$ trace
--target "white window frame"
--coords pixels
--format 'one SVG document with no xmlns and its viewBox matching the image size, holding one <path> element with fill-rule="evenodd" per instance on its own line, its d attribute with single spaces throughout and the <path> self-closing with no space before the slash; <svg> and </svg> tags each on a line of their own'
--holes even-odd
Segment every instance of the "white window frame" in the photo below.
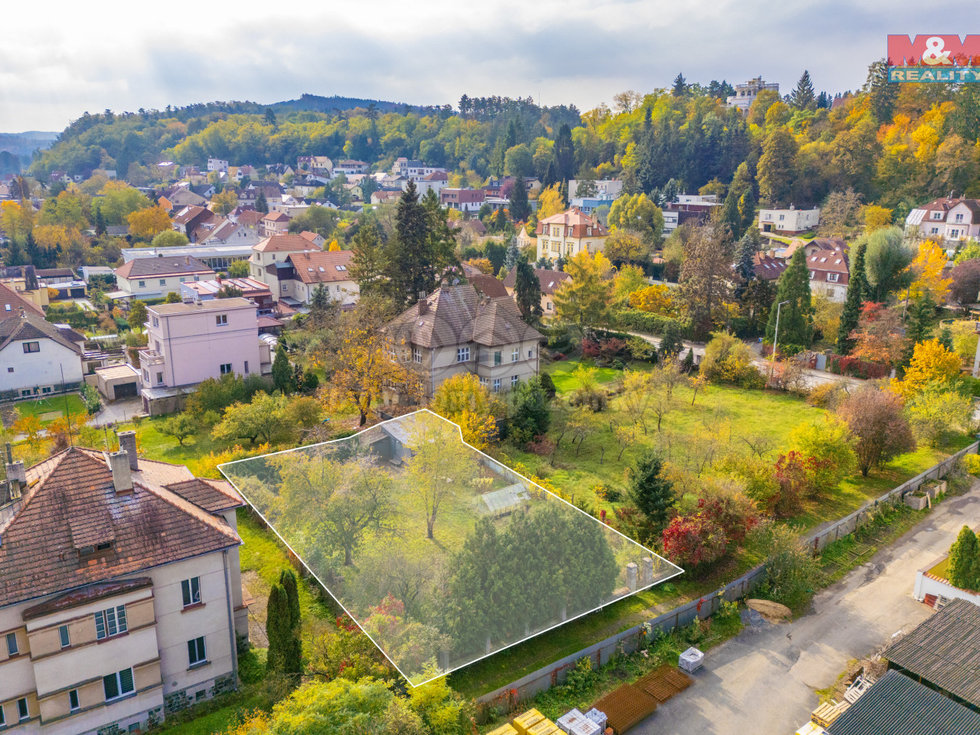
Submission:
<svg viewBox="0 0 980 735">
<path fill-rule="evenodd" d="M 520 358 L 520 350 L 519 346 L 512 349 L 512 358 L 511 362 L 514 363 L 518 362 Z"/>
<path fill-rule="evenodd" d="M 501 386 L 501 379 L 496 377 L 493 381 L 493 392 L 497 394 L 500 390 Z"/>
<path fill-rule="evenodd" d="M 96 612 L 94 616 L 96 625 L 97 640 L 102 640 L 128 632 L 128 623 L 125 605 L 119 605 Z M 99 633 L 101 629 L 101 636 Z"/>
<path fill-rule="evenodd" d="M 190 606 L 199 604 L 202 600 L 200 586 L 200 577 L 196 576 L 181 581 L 182 606 L 186 608 Z"/>
<path fill-rule="evenodd" d="M 516 387 L 519 381 L 519 376 L 517 375 L 512 375 L 511 378 L 511 387 L 512 389 Z"/>
<path fill-rule="evenodd" d="M 228 314 L 219 314 L 215 316 L 215 320 L 216 326 L 221 327 L 228 325 Z"/>
<path fill-rule="evenodd" d="M 104 694 L 106 703 L 114 702 L 133 694 L 135 691 L 135 685 L 133 669 L 131 667 L 102 677 L 103 679 Z M 114 682 L 118 693 L 110 697 L 107 688 L 107 684 L 110 679 Z M 124 691 L 123 675 L 128 671 L 128 683 L 129 689 Z"/>
<path fill-rule="evenodd" d="M 188 668 L 193 668 L 208 663 L 205 636 L 200 636 L 187 642 L 188 658 Z"/>
<path fill-rule="evenodd" d="M 456 363 L 468 362 L 470 359 L 470 348 L 467 346 L 463 347 L 458 347 L 457 352 Z"/>
<path fill-rule="evenodd" d="M 29 703 L 26 697 L 22 697 L 17 700 L 18 716 L 18 721 L 22 722 L 30 719 L 30 714 Z"/>
<path fill-rule="evenodd" d="M 412 361 L 417 364 L 422 364 L 422 353 L 421 348 L 414 346 L 411 349 Z"/>
<path fill-rule="evenodd" d="M 229 374 L 233 373 L 232 363 L 224 363 L 219 365 L 219 374 L 222 375 Z M 227 370 L 224 369 L 227 367 Z"/>
</svg>

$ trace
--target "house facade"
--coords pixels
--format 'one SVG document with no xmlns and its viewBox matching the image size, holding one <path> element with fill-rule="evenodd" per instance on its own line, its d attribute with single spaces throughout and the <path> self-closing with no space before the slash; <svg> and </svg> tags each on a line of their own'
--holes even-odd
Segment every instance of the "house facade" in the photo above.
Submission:
<svg viewBox="0 0 980 735">
<path fill-rule="evenodd" d="M 440 202 L 442 206 L 464 212 L 477 212 L 483 205 L 485 198 L 485 191 L 481 189 L 442 188 L 440 192 Z"/>
<path fill-rule="evenodd" d="M 322 287 L 331 301 L 337 302 L 344 306 L 352 306 L 359 299 L 359 286 L 352 278 L 349 271 L 353 253 L 349 250 L 333 251 L 322 250 L 288 254 L 287 261 L 292 267 L 292 273 L 282 272 L 279 298 L 290 298 L 302 304 L 308 304 L 318 288 Z"/>
<path fill-rule="evenodd" d="M 119 434 L 121 451 L 111 453 L 72 447 L 28 469 L 7 457 L 7 478 L 0 498 L 0 676 L 0 728 L 31 735 L 93 735 L 97 733 L 142 731 L 191 704 L 235 688 L 237 677 L 236 638 L 248 638 L 247 611 L 242 600 L 235 510 L 244 503 L 227 482 L 196 479 L 186 468 L 137 458 L 134 432 Z"/>
<path fill-rule="evenodd" d="M 172 410 L 175 398 L 185 389 L 192 388 L 204 380 L 232 373 L 243 375 L 258 374 L 272 370 L 268 344 L 259 339 L 257 306 L 242 296 L 189 303 L 162 304 L 147 307 L 148 319 L 146 325 L 148 346 L 140 351 L 140 365 L 143 387 L 141 394 L 146 412 L 155 415 Z"/>
<path fill-rule="evenodd" d="M 796 209 L 792 206 L 788 209 L 760 209 L 758 223 L 760 232 L 769 232 L 785 234 L 799 234 L 815 228 L 819 223 L 819 209 Z"/>
<path fill-rule="evenodd" d="M 0 293 L 0 398 L 22 398 L 34 396 L 42 397 L 62 390 L 62 386 L 76 386 L 83 381 L 84 369 L 82 361 L 84 337 L 68 328 L 60 328 L 49 322 L 30 305 L 25 302 L 19 305 L 10 298 L 3 298 Z"/>
<path fill-rule="evenodd" d="M 181 286 L 184 282 L 200 280 L 215 277 L 215 271 L 209 266 L 189 255 L 178 257 L 167 257 L 161 251 L 159 257 L 136 258 L 125 263 L 114 271 L 118 288 L 124 296 L 151 299 L 165 297 L 169 292 L 180 293 Z"/>
<path fill-rule="evenodd" d="M 250 277 L 266 284 L 271 290 L 273 296 L 277 301 L 283 298 L 291 299 L 288 281 L 292 280 L 293 266 L 288 260 L 289 255 L 296 253 L 311 252 L 321 252 L 307 238 L 297 234 L 287 234 L 268 237 L 252 247 L 252 253 L 249 259 Z"/>
<path fill-rule="evenodd" d="M 481 297 L 471 284 L 443 286 L 405 311 L 387 326 L 392 348 L 400 361 L 419 372 L 424 396 L 430 398 L 442 382 L 453 375 L 467 372 L 477 375 L 481 383 L 494 392 L 508 391 L 539 372 L 539 347 L 543 337 L 538 331 L 524 322 L 513 299 L 507 296 L 489 299 Z"/>
<path fill-rule="evenodd" d="M 849 266 L 846 243 L 837 239 L 817 238 L 806 245 L 806 261 L 810 276 L 811 293 L 823 295 L 832 302 L 845 303 L 849 279 Z"/>
<path fill-rule="evenodd" d="M 536 230 L 537 259 L 546 258 L 554 262 L 560 256 L 567 259 L 584 251 L 592 254 L 603 251 L 608 234 L 607 229 L 596 220 L 577 209 L 572 208 L 564 212 L 539 220 Z"/>
<path fill-rule="evenodd" d="M 950 197 L 937 199 L 923 206 L 912 210 L 906 219 L 906 235 L 914 241 L 925 240 L 932 240 L 946 247 L 953 247 L 968 239 L 980 239 L 980 200 Z"/>
<path fill-rule="evenodd" d="M 779 90 L 779 83 L 767 83 L 760 77 L 756 77 L 742 84 L 735 85 L 735 94 L 727 98 L 726 103 L 727 107 L 732 108 L 736 108 L 743 112 L 747 112 L 760 92 L 764 90 L 772 90 L 778 94 Z"/>
<path fill-rule="evenodd" d="M 264 215 L 261 221 L 260 233 L 265 237 L 270 237 L 274 235 L 287 234 L 290 217 L 283 212 L 275 211 L 270 211 L 268 214 Z"/>
</svg>

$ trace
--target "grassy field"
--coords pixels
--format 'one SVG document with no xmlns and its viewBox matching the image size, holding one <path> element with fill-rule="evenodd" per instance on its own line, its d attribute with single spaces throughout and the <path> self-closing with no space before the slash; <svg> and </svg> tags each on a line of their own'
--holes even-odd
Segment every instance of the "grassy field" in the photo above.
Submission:
<svg viewBox="0 0 980 735">
<path fill-rule="evenodd" d="M 20 416 L 37 416 L 42 420 L 42 424 L 46 424 L 53 420 L 64 416 L 67 402 L 67 408 L 72 416 L 88 414 L 79 394 L 71 393 L 63 395 L 52 396 L 32 401 L 19 402 L 13 405 L 16 411 Z"/>
</svg>

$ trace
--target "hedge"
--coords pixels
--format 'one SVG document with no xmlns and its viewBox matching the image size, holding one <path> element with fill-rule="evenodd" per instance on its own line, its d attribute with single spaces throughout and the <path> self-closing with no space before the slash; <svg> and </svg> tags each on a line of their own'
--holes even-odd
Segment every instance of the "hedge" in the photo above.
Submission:
<svg viewBox="0 0 980 735">
<path fill-rule="evenodd" d="M 622 329 L 657 335 L 662 335 L 666 329 L 667 325 L 673 323 L 678 327 L 684 337 L 690 336 L 691 325 L 687 320 L 677 319 L 635 309 L 622 309 L 615 312 L 615 319 L 618 326 Z"/>
</svg>

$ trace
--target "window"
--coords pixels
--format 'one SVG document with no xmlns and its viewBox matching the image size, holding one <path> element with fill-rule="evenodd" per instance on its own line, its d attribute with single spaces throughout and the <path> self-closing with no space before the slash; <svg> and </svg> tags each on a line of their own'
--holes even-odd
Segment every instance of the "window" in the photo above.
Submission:
<svg viewBox="0 0 980 735">
<path fill-rule="evenodd" d="M 8 654 L 11 657 L 18 655 L 19 651 L 16 635 L 15 633 L 8 633 L 6 636 L 6 642 Z"/>
<path fill-rule="evenodd" d="M 470 347 L 459 347 L 457 350 L 457 362 L 465 362 L 469 361 L 470 357 Z"/>
<path fill-rule="evenodd" d="M 512 388 L 516 387 L 519 381 L 519 377 L 517 375 L 513 375 L 512 377 L 511 375 L 511 388 Z"/>
<path fill-rule="evenodd" d="M 962 223 L 965 216 L 961 213 L 959 213 L 955 215 L 955 222 L 958 223 Z"/>
<path fill-rule="evenodd" d="M 14 372 L 14 368 L 12 367 L 8 367 L 8 373 L 12 373 Z"/>
<path fill-rule="evenodd" d="M 232 371 L 232 363 L 227 363 L 225 364 L 221 364 L 219 368 L 221 375 L 230 374 Z"/>
<path fill-rule="evenodd" d="M 140 288 L 144 288 L 145 286 L 145 281 L 143 280 L 139 280 L 138 283 L 138 287 Z"/>
<path fill-rule="evenodd" d="M 70 711 L 73 712 L 77 711 L 80 707 L 78 694 L 77 690 L 73 689 L 69 691 L 69 701 Z"/>
<path fill-rule="evenodd" d="M 129 668 L 103 677 L 105 701 L 109 702 L 122 697 L 134 691 L 133 668 Z"/>
<path fill-rule="evenodd" d="M 494 351 L 494 365 L 497 366 L 502 364 L 502 351 Z"/>
<path fill-rule="evenodd" d="M 2 705 L 0 705 L 0 726 L 4 726 L 5 724 L 5 717 L 4 710 Z"/>
<path fill-rule="evenodd" d="M 520 351 L 519 347 L 515 347 L 512 351 L 512 362 L 517 362 L 519 359 L 520 355 Z"/>
<path fill-rule="evenodd" d="M 155 314 L 152 318 L 152 322 L 154 327 L 159 327 L 159 319 Z"/>
<path fill-rule="evenodd" d="M 249 365 L 248 361 L 244 361 L 244 374 L 249 374 Z"/>
<path fill-rule="evenodd" d="M 162 279 L 159 279 L 159 285 L 162 286 L 166 286 L 167 282 L 168 281 L 164 278 L 160 278 Z"/>
<path fill-rule="evenodd" d="M 499 392 L 499 391 L 501 387 L 501 379 L 497 378 L 496 377 L 493 381 L 493 392 Z"/>
<path fill-rule="evenodd" d="M 938 227 L 932 227 L 930 233 L 931 234 L 937 234 L 938 232 Z"/>
<path fill-rule="evenodd" d="M 546 310 L 550 312 L 554 310 L 553 302 L 548 301 L 550 302 L 547 302 Z"/>
<path fill-rule="evenodd" d="M 39 342 L 34 341 L 32 342 L 23 342 L 23 353 L 36 353 L 40 351 Z"/>
<path fill-rule="evenodd" d="M 156 381 L 158 385 L 162 384 L 163 382 L 163 373 L 161 372 L 157 372 L 156 375 Z"/>
<path fill-rule="evenodd" d="M 205 638 L 202 636 L 189 641 L 187 643 L 189 662 L 189 666 L 195 666 L 206 662 Z"/>
<path fill-rule="evenodd" d="M 839 274 L 833 273 L 828 273 L 827 276 L 827 281 L 833 283 L 834 283 L 838 282 L 839 278 Z"/>
<path fill-rule="evenodd" d="M 217 326 L 227 326 L 228 322 L 227 314 L 220 314 L 215 317 Z"/>
<path fill-rule="evenodd" d="M 46 394 L 51 393 L 52 389 L 49 387 L 43 387 L 42 390 L 42 394 Z"/>
<path fill-rule="evenodd" d="M 95 613 L 95 618 L 97 633 L 97 639 L 102 639 L 128 631 L 125 606 L 121 605 Z"/>
<path fill-rule="evenodd" d="M 66 648 L 71 645 L 69 629 L 67 625 L 61 625 L 59 628 L 60 643 L 62 648 Z"/>
<path fill-rule="evenodd" d="M 29 719 L 29 712 L 28 703 L 26 698 L 21 698 L 17 700 L 18 714 L 21 721 Z"/>
<path fill-rule="evenodd" d="M 781 221 L 785 220 L 785 216 L 784 214 L 780 214 L 779 216 L 779 220 Z"/>
<path fill-rule="evenodd" d="M 485 377 L 479 377 L 480 385 L 486 387 L 488 384 L 488 379 Z"/>
<path fill-rule="evenodd" d="M 194 577 L 181 582 L 183 606 L 186 607 L 190 605 L 201 603 L 200 584 L 200 577 Z"/>
<path fill-rule="evenodd" d="M 528 350 L 528 359 L 533 359 L 534 355 L 534 349 L 532 348 Z"/>
<path fill-rule="evenodd" d="M 940 211 L 936 211 L 932 212 L 932 219 L 935 220 L 942 220 L 943 218 L 943 213 Z"/>
</svg>

